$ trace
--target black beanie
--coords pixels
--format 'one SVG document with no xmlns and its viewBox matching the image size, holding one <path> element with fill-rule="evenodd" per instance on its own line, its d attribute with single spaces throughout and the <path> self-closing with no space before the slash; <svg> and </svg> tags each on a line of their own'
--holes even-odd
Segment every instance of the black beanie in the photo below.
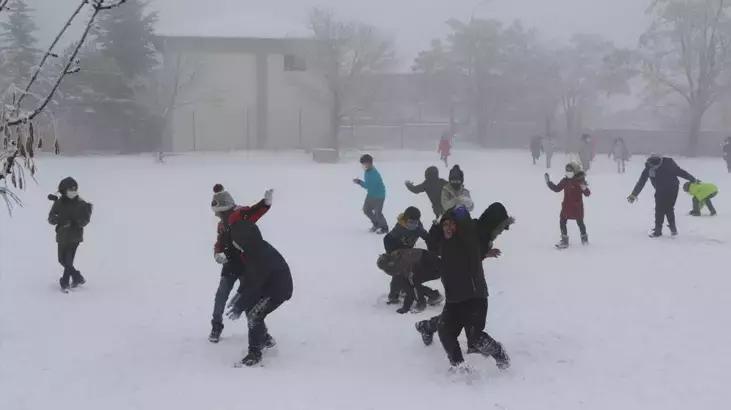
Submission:
<svg viewBox="0 0 731 410">
<path fill-rule="evenodd" d="M 404 215 L 407 220 L 420 220 L 421 218 L 421 213 L 419 209 L 415 207 L 411 206 L 413 207 L 409 207 L 405 210 Z"/>
<path fill-rule="evenodd" d="M 64 195 L 67 191 L 72 190 L 78 190 L 78 184 L 76 180 L 71 177 L 67 177 L 60 181 L 58 188 L 58 192 Z"/>
<path fill-rule="evenodd" d="M 455 165 L 450 171 L 449 176 L 449 180 L 450 182 L 455 181 L 464 182 L 464 174 L 459 165 Z"/>
</svg>

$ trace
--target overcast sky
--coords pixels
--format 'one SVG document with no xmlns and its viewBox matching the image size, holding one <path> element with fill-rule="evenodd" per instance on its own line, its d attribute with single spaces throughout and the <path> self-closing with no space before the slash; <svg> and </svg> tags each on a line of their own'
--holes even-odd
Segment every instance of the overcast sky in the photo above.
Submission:
<svg viewBox="0 0 731 410">
<path fill-rule="evenodd" d="M 395 38 L 403 65 L 407 67 L 417 52 L 428 46 L 430 40 L 445 33 L 445 21 L 452 17 L 467 19 L 472 15 L 498 18 L 507 22 L 520 18 L 526 25 L 536 27 L 546 38 L 564 40 L 576 32 L 600 33 L 623 46 L 633 46 L 646 23 L 644 12 L 650 0 L 387 0 L 151 0 L 151 7 L 159 11 L 160 17 L 159 32 L 164 33 L 223 36 L 296 36 L 305 34 L 306 13 L 312 6 L 325 6 L 333 9 L 344 17 L 355 18 L 377 25 Z M 39 24 L 42 28 L 43 40 L 50 41 L 51 34 L 58 30 L 78 0 L 28 0 L 37 10 Z"/>
</svg>

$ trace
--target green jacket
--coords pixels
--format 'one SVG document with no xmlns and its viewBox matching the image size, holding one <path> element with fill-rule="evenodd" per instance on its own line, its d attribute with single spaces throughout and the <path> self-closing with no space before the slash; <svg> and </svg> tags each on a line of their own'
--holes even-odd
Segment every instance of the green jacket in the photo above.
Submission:
<svg viewBox="0 0 731 410">
<path fill-rule="evenodd" d="M 712 195 L 717 194 L 719 190 L 717 186 L 710 183 L 699 182 L 697 183 L 690 183 L 688 190 L 688 193 L 692 196 L 697 200 L 701 202 L 705 200 Z"/>
</svg>

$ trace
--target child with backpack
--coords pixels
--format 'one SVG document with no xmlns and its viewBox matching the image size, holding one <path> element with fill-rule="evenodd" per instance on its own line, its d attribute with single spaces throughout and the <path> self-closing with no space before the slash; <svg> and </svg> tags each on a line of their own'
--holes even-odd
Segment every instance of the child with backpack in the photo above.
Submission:
<svg viewBox="0 0 731 410">
<path fill-rule="evenodd" d="M 684 192 L 685 192 L 692 196 L 692 202 L 693 206 L 692 210 L 689 214 L 692 216 L 700 216 L 703 207 L 707 206 L 711 216 L 715 216 L 717 214 L 716 210 L 711 201 L 711 199 L 716 197 L 719 191 L 718 187 L 714 184 L 697 181 L 698 182 L 688 182 L 684 183 L 683 188 Z"/>
<path fill-rule="evenodd" d="M 578 226 L 580 230 L 582 245 L 588 245 L 588 236 L 584 222 L 584 214 L 583 197 L 591 195 L 584 173 L 579 164 L 573 162 L 566 165 L 566 176 L 557 184 L 552 183 L 547 172 L 544 176 L 547 186 L 554 192 L 564 192 L 564 198 L 560 215 L 560 220 L 561 240 L 556 246 L 557 249 L 565 249 L 569 247 L 569 238 L 567 228 L 567 220 L 576 220 Z"/>
<path fill-rule="evenodd" d="M 48 198 L 54 202 L 49 213 L 48 220 L 50 224 L 55 226 L 58 255 L 58 261 L 64 269 L 62 276 L 59 281 L 62 292 L 68 293 L 69 289 L 78 287 L 86 283 L 85 279 L 74 266 L 75 259 L 78 248 L 83 240 L 84 228 L 89 224 L 93 208 L 92 204 L 85 201 L 78 196 L 78 183 L 72 177 L 68 177 L 59 182 L 58 191 L 62 196 L 49 195 Z"/>
<path fill-rule="evenodd" d="M 269 211 L 272 205 L 273 197 L 273 190 L 266 191 L 264 199 L 252 206 L 238 206 L 231 195 L 224 188 L 222 184 L 216 184 L 213 188 L 214 193 L 210 209 L 220 218 L 217 228 L 217 238 L 214 248 L 214 258 L 216 262 L 222 265 L 219 284 L 214 299 L 214 306 L 211 323 L 212 328 L 208 338 L 211 343 L 218 343 L 224 328 L 223 321 L 223 315 L 228 298 L 235 284 L 245 267 L 246 261 L 242 254 L 234 248 L 231 238 L 231 226 L 240 221 L 248 221 L 255 223 Z"/>
<path fill-rule="evenodd" d="M 420 312 L 425 310 L 427 303 L 424 283 L 440 278 L 440 261 L 437 256 L 423 249 L 400 249 L 378 257 L 377 266 L 392 278 L 393 288 L 405 294 L 403 306 L 396 311 L 401 315 L 411 311 L 414 300 L 417 304 L 413 312 Z"/>
</svg>

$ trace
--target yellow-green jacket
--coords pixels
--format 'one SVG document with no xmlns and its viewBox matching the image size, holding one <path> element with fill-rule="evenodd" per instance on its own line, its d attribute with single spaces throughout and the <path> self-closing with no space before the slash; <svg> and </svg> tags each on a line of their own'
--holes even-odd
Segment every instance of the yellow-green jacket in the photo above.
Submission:
<svg viewBox="0 0 731 410">
<path fill-rule="evenodd" d="M 692 196 L 698 201 L 702 202 L 711 196 L 718 193 L 718 188 L 715 184 L 700 182 L 695 183 L 690 183 L 688 189 L 688 193 Z"/>
</svg>

